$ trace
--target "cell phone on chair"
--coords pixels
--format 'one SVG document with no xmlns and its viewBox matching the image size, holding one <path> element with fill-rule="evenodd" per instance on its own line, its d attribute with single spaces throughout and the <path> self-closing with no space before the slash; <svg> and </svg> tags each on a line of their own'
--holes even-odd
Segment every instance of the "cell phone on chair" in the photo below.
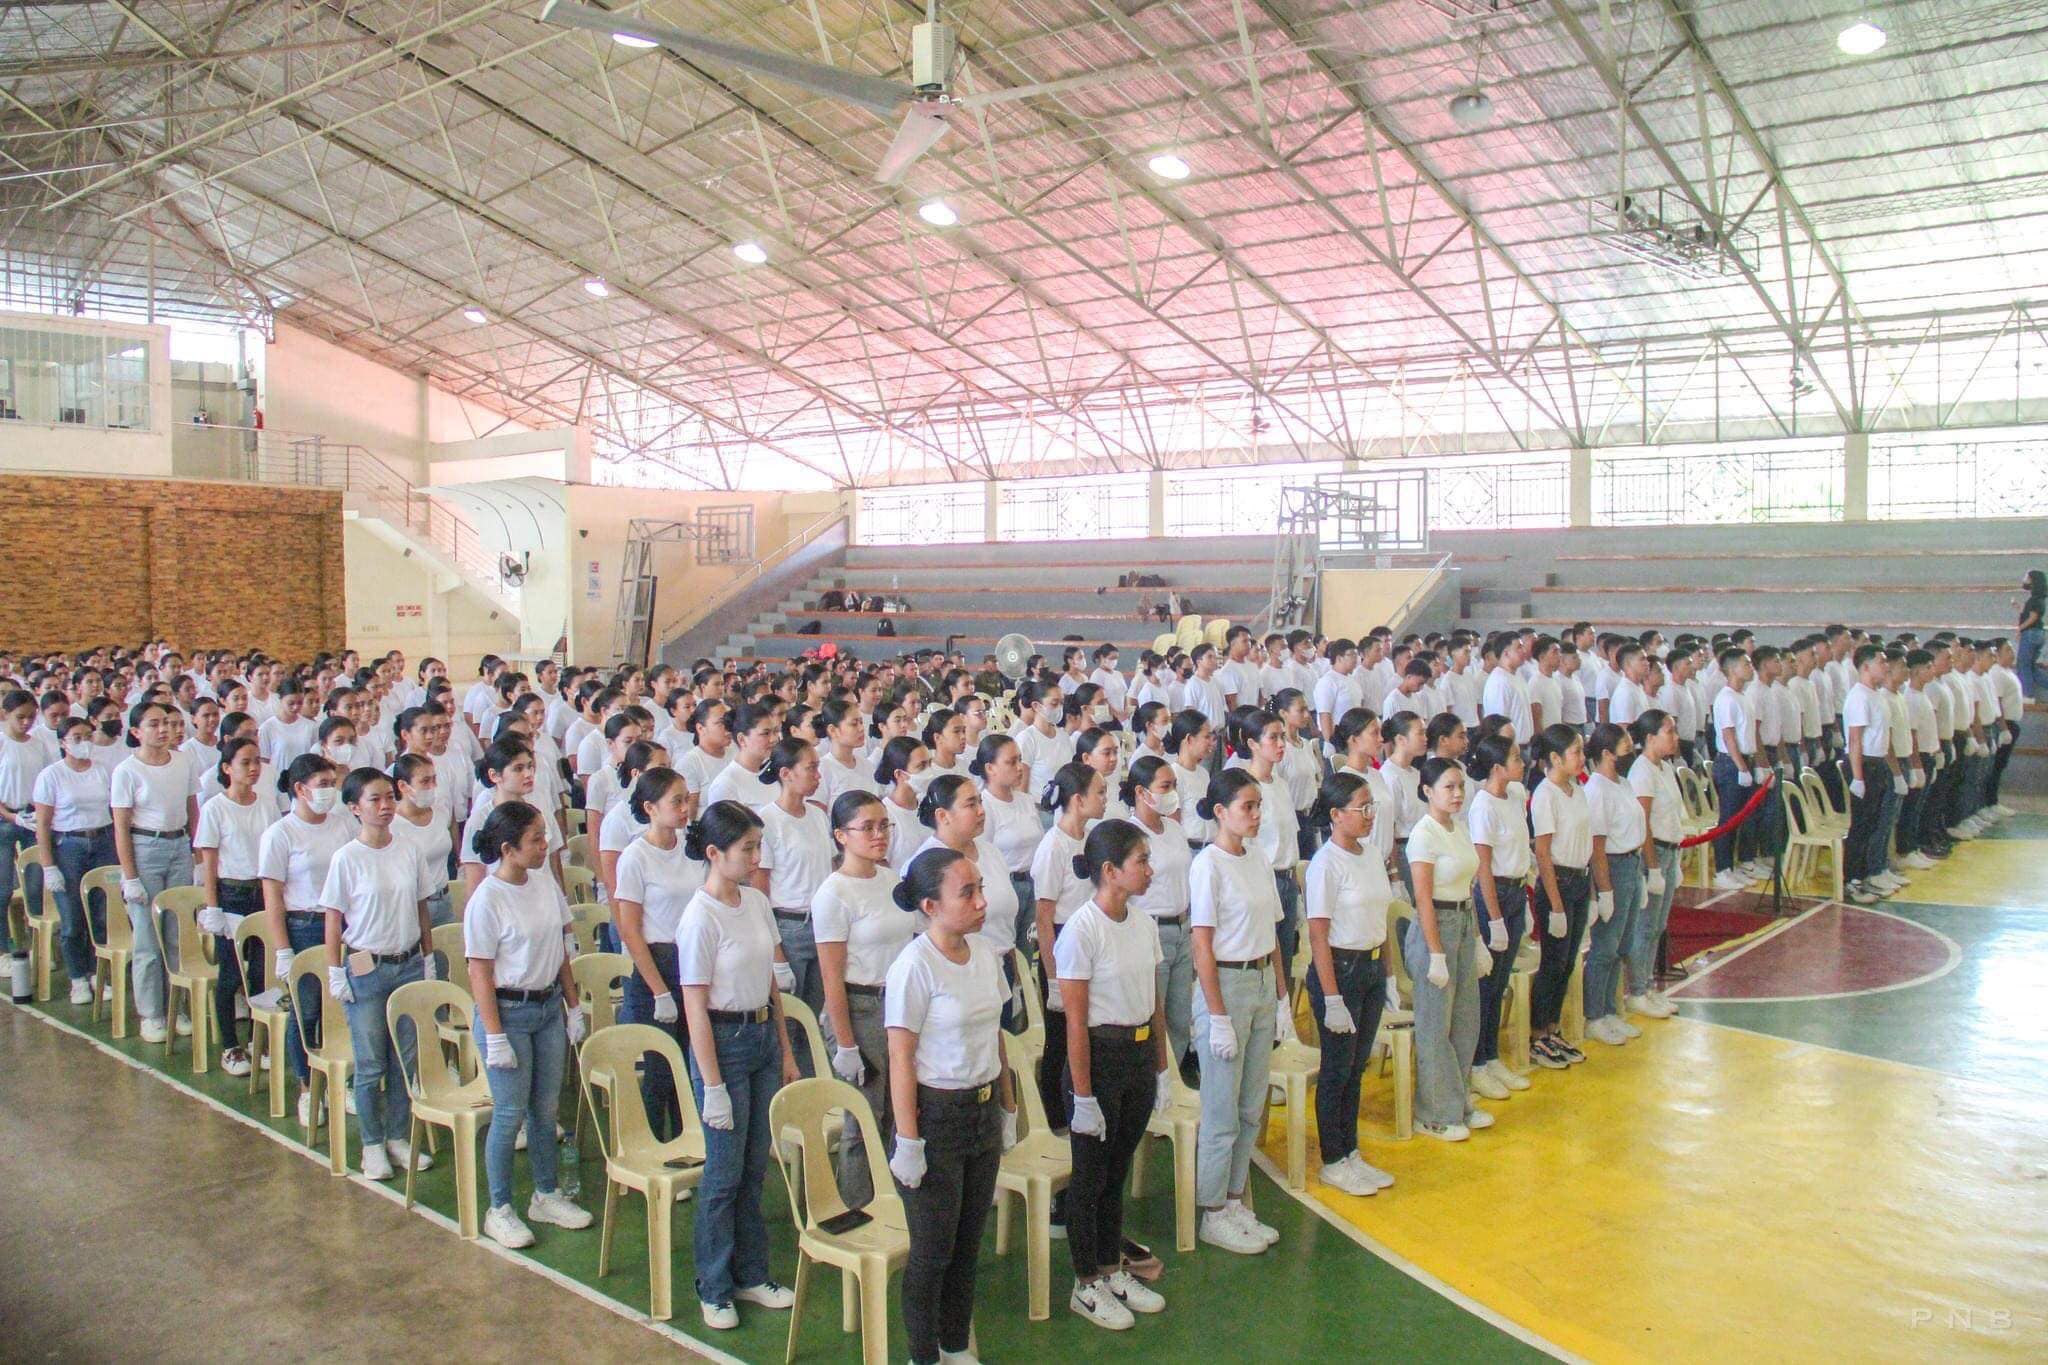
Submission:
<svg viewBox="0 0 2048 1365">
<path fill-rule="evenodd" d="M 823 1231 L 835 1235 L 843 1234 L 862 1226 L 872 1221 L 872 1216 L 863 1210 L 851 1209 L 821 1221 L 818 1227 Z"/>
</svg>

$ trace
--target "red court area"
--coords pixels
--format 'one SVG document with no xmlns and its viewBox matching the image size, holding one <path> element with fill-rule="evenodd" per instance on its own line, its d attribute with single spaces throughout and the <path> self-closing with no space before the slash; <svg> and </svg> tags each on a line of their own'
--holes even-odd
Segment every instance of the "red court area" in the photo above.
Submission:
<svg viewBox="0 0 2048 1365">
<path fill-rule="evenodd" d="M 1685 962 L 1702 953 L 1752 934 L 1774 922 L 1774 916 L 1726 906 L 1703 907 L 1674 904 L 1666 927 L 1668 960 L 1675 963 Z"/>
<path fill-rule="evenodd" d="M 1936 974 L 1952 963 L 1956 952 L 1953 942 L 1932 930 L 1895 916 L 1832 902 L 1725 958 L 1722 963 L 1669 990 L 1674 998 L 1697 1000 L 1754 1001 L 1832 995 L 1893 988 Z"/>
</svg>

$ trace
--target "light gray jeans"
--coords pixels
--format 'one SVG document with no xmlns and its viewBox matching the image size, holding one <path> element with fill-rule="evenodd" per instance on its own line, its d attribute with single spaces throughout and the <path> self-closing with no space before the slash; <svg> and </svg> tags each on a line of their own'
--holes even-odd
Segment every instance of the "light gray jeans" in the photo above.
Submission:
<svg viewBox="0 0 2048 1365">
<path fill-rule="evenodd" d="M 1628 994 L 1641 994 L 1656 987 L 1656 956 L 1659 943 L 1665 931 L 1680 876 L 1680 849 L 1658 849 L 1653 844 L 1652 851 L 1658 856 L 1658 868 L 1664 875 L 1664 891 L 1647 895 L 1646 904 L 1636 919 L 1631 940 L 1624 951 Z"/>
<path fill-rule="evenodd" d="M 1270 962 L 1255 969 L 1218 969 L 1223 1006 L 1232 1023 L 1239 1048 L 1234 1059 L 1218 1059 L 1209 1048 L 1210 1018 L 1205 991 L 1193 990 L 1192 1028 L 1201 1072 L 1201 1105 L 1197 1146 L 1197 1203 L 1206 1208 L 1220 1207 L 1230 1195 L 1243 1193 L 1248 1181 L 1251 1158 L 1268 1103 L 1268 1083 L 1276 1023 L 1276 991 Z"/>
<path fill-rule="evenodd" d="M 1176 1069 L 1186 1055 L 1190 1040 L 1190 1021 L 1195 990 L 1190 930 L 1184 917 L 1179 923 L 1159 922 L 1157 926 L 1162 958 L 1155 970 L 1157 998 L 1163 1001 L 1172 1064 Z"/>
<path fill-rule="evenodd" d="M 165 949 L 160 937 L 154 899 L 167 888 L 194 885 L 193 855 L 189 841 L 183 838 L 160 839 L 137 836 L 132 839 L 138 877 L 145 886 L 145 903 L 126 906 L 133 937 L 131 970 L 137 1015 L 146 1019 L 163 1019 L 166 1007 Z"/>
<path fill-rule="evenodd" d="M 1416 1081 L 1415 1120 L 1437 1126 L 1463 1123 L 1469 1107 L 1469 1072 L 1476 1052 L 1479 1028 L 1478 936 L 1470 903 L 1458 909 L 1437 909 L 1435 913 L 1440 943 L 1447 959 L 1448 983 L 1439 989 L 1427 977 L 1430 955 L 1419 917 L 1408 921 L 1403 946 L 1414 990 L 1413 1019 Z"/>
<path fill-rule="evenodd" d="M 888 1050 L 882 996 L 848 992 L 849 1017 L 865 1067 L 866 1081 L 859 1089 L 867 1099 L 877 1121 L 886 1152 L 893 1150 L 893 1110 L 888 1087 Z M 842 1197 L 849 1208 L 862 1208 L 874 1197 L 861 1130 L 850 1120 L 844 1130 L 838 1155 L 838 1183 Z M 828 1049 L 838 1041 L 827 1020 Z"/>
<path fill-rule="evenodd" d="M 1643 857 L 1635 850 L 1625 854 L 1610 854 L 1607 861 L 1616 909 L 1608 920 L 1589 919 L 1588 931 L 1589 945 L 1582 977 L 1584 1016 L 1588 1023 L 1617 1013 L 1616 998 L 1622 967 L 1622 958 L 1634 940 L 1636 922 L 1646 885 L 1646 872 Z"/>
</svg>

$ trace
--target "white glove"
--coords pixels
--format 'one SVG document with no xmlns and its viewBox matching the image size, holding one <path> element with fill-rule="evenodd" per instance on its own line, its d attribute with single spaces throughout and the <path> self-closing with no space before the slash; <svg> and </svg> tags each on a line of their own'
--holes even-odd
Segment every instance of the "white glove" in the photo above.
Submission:
<svg viewBox="0 0 2048 1365">
<path fill-rule="evenodd" d="M 64 892 L 67 888 L 67 883 L 61 868 L 53 865 L 44 867 L 43 874 L 46 888 L 54 892 Z"/>
<path fill-rule="evenodd" d="M 705 1085 L 700 1117 L 706 1127 L 727 1131 L 734 1128 L 734 1113 L 731 1099 L 726 1084 Z M 922 1141 L 918 1145 L 920 1178 L 923 1170 L 922 1153 Z"/>
<path fill-rule="evenodd" d="M 438 975 L 439 969 L 434 953 L 429 949 L 422 954 L 422 979 L 428 981 L 434 981 L 439 979 Z"/>
<path fill-rule="evenodd" d="M 1934 771 L 1938 773 L 1944 770 L 1947 765 L 1948 760 L 1945 754 L 1937 753 L 1934 758 Z"/>
<path fill-rule="evenodd" d="M 276 982 L 281 985 L 290 977 L 294 955 L 290 948 L 277 948 L 274 953 L 273 974 Z"/>
<path fill-rule="evenodd" d="M 773 961 L 772 966 L 775 983 L 780 991 L 787 994 L 794 994 L 796 990 L 796 980 L 792 965 L 784 961 Z"/>
<path fill-rule="evenodd" d="M 580 1008 L 571 1008 L 566 1010 L 565 1023 L 567 1042 L 572 1047 L 580 1044 L 589 1031 L 586 1017 Z"/>
<path fill-rule="evenodd" d="M 1232 1022 L 1228 1014 L 1210 1016 L 1210 1051 L 1218 1061 L 1229 1061 L 1234 1059 L 1238 1052 L 1238 1043 Z"/>
<path fill-rule="evenodd" d="M 1547 916 L 1546 926 L 1548 937 L 1559 939 L 1566 937 L 1568 930 L 1568 918 L 1565 912 L 1559 911 L 1551 911 Z"/>
<path fill-rule="evenodd" d="M 927 1172 L 924 1139 L 898 1135 L 895 1140 L 895 1149 L 888 1163 L 891 1171 L 898 1182 L 906 1188 L 918 1188 Z M 729 1112 L 726 1126 L 730 1125 Z M 1010 1117 L 1014 1126 L 1014 1116 Z M 724 1087 L 717 1087 L 722 1092 Z"/>
<path fill-rule="evenodd" d="M 1925 773 L 1920 767 L 1916 766 L 1907 772 L 1908 787 L 1916 790 L 1923 786 L 1925 778 Z"/>
<path fill-rule="evenodd" d="M 1981 757 L 1985 756 L 1988 751 L 1983 743 L 1973 737 L 1968 741 L 1967 750 L 1970 756 Z"/>
<path fill-rule="evenodd" d="M 354 1003 L 355 998 L 348 977 L 346 968 L 341 966 L 331 966 L 327 969 L 328 979 L 328 988 L 330 996 L 338 1002 L 345 1004 Z"/>
<path fill-rule="evenodd" d="M 1007 1152 L 1015 1147 L 1019 1140 L 1019 1114 L 1016 1109 L 1004 1110 L 1002 1122 L 1002 1149 Z"/>
<path fill-rule="evenodd" d="M 219 907 L 210 905 L 201 908 L 195 917 L 197 926 L 201 931 L 218 935 L 225 933 L 225 917 Z"/>
<path fill-rule="evenodd" d="M 485 1038 L 485 1064 L 487 1068 L 502 1069 L 517 1069 L 517 1055 L 506 1034 L 487 1034 Z"/>
<path fill-rule="evenodd" d="M 1475 980 L 1484 981 L 1489 977 L 1496 959 L 1495 955 L 1485 946 L 1478 946 L 1475 950 Z"/>
<path fill-rule="evenodd" d="M 1292 1009 L 1284 996 L 1279 999 L 1276 1012 L 1275 1031 L 1276 1042 L 1294 1042 L 1299 1040 L 1295 1028 Z"/>
<path fill-rule="evenodd" d="M 834 1074 L 849 1084 L 858 1087 L 864 1083 L 866 1072 L 863 1058 L 857 1047 L 837 1046 L 834 1050 L 831 1065 Z"/>
<path fill-rule="evenodd" d="M 1893 775 L 1893 789 L 1895 794 L 1903 796 L 1909 789 L 1906 777 L 1902 773 Z"/>
<path fill-rule="evenodd" d="M 1074 1097 L 1070 1130 L 1072 1134 L 1103 1138 L 1106 1133 L 1106 1119 L 1096 1097 L 1089 1095 Z"/>
<path fill-rule="evenodd" d="M 121 894 L 124 902 L 133 905 L 143 905 L 147 898 L 146 887 L 139 878 L 124 878 L 121 883 Z"/>
<path fill-rule="evenodd" d="M 1490 919 L 1488 923 L 1487 938 L 1487 947 L 1494 952 L 1507 952 L 1508 942 L 1504 921 L 1500 919 Z"/>
<path fill-rule="evenodd" d="M 1753 769 L 1753 776 L 1756 782 L 1760 783 L 1766 780 L 1769 775 L 1769 770 L 1762 767 L 1757 767 Z"/>
<path fill-rule="evenodd" d="M 1323 1023 L 1326 1030 L 1333 1033 L 1347 1034 L 1356 1032 L 1356 1023 L 1344 1000 L 1338 995 L 1325 996 L 1323 1011 Z"/>
<path fill-rule="evenodd" d="M 1853 779 L 1850 785 L 1850 791 L 1852 796 L 1857 799 L 1864 799 L 1866 795 L 1866 782 L 1862 779 Z"/>
<path fill-rule="evenodd" d="M 1604 922 L 1611 920 L 1615 910 L 1615 893 L 1611 890 L 1596 891 L 1594 899 L 1594 914 L 1599 921 Z"/>
<path fill-rule="evenodd" d="M 1439 952 L 1429 954 L 1429 966 L 1427 972 L 1427 979 L 1432 986 L 1442 989 L 1448 986 L 1450 978 L 1446 954 Z"/>
<path fill-rule="evenodd" d="M 1164 1112 L 1171 1100 L 1171 1086 L 1168 1071 L 1162 1070 L 1156 1073 L 1154 1113 Z"/>
<path fill-rule="evenodd" d="M 1747 769 L 1738 771 L 1737 780 L 1740 787 L 1747 788 L 1753 785 L 1753 778 L 1751 772 Z"/>
<path fill-rule="evenodd" d="M 1647 894 L 1654 895 L 1661 895 L 1665 889 L 1665 879 L 1661 868 L 1651 868 L 1646 875 L 1645 883 Z"/>
<path fill-rule="evenodd" d="M 671 993 L 665 991 L 653 997 L 653 1018 L 658 1023 L 675 1023 L 678 1019 L 678 1008 L 676 1000 Z"/>
</svg>

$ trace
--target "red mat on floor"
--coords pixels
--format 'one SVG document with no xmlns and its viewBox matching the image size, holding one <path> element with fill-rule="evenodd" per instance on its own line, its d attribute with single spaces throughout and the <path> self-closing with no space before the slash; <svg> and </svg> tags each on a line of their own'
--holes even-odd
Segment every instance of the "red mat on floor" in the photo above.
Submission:
<svg viewBox="0 0 2048 1365">
<path fill-rule="evenodd" d="M 1724 907 L 1696 908 L 1674 905 L 1667 925 L 1668 959 L 1673 963 L 1682 962 L 1699 953 L 1755 932 L 1773 922 L 1773 917 Z"/>
</svg>

